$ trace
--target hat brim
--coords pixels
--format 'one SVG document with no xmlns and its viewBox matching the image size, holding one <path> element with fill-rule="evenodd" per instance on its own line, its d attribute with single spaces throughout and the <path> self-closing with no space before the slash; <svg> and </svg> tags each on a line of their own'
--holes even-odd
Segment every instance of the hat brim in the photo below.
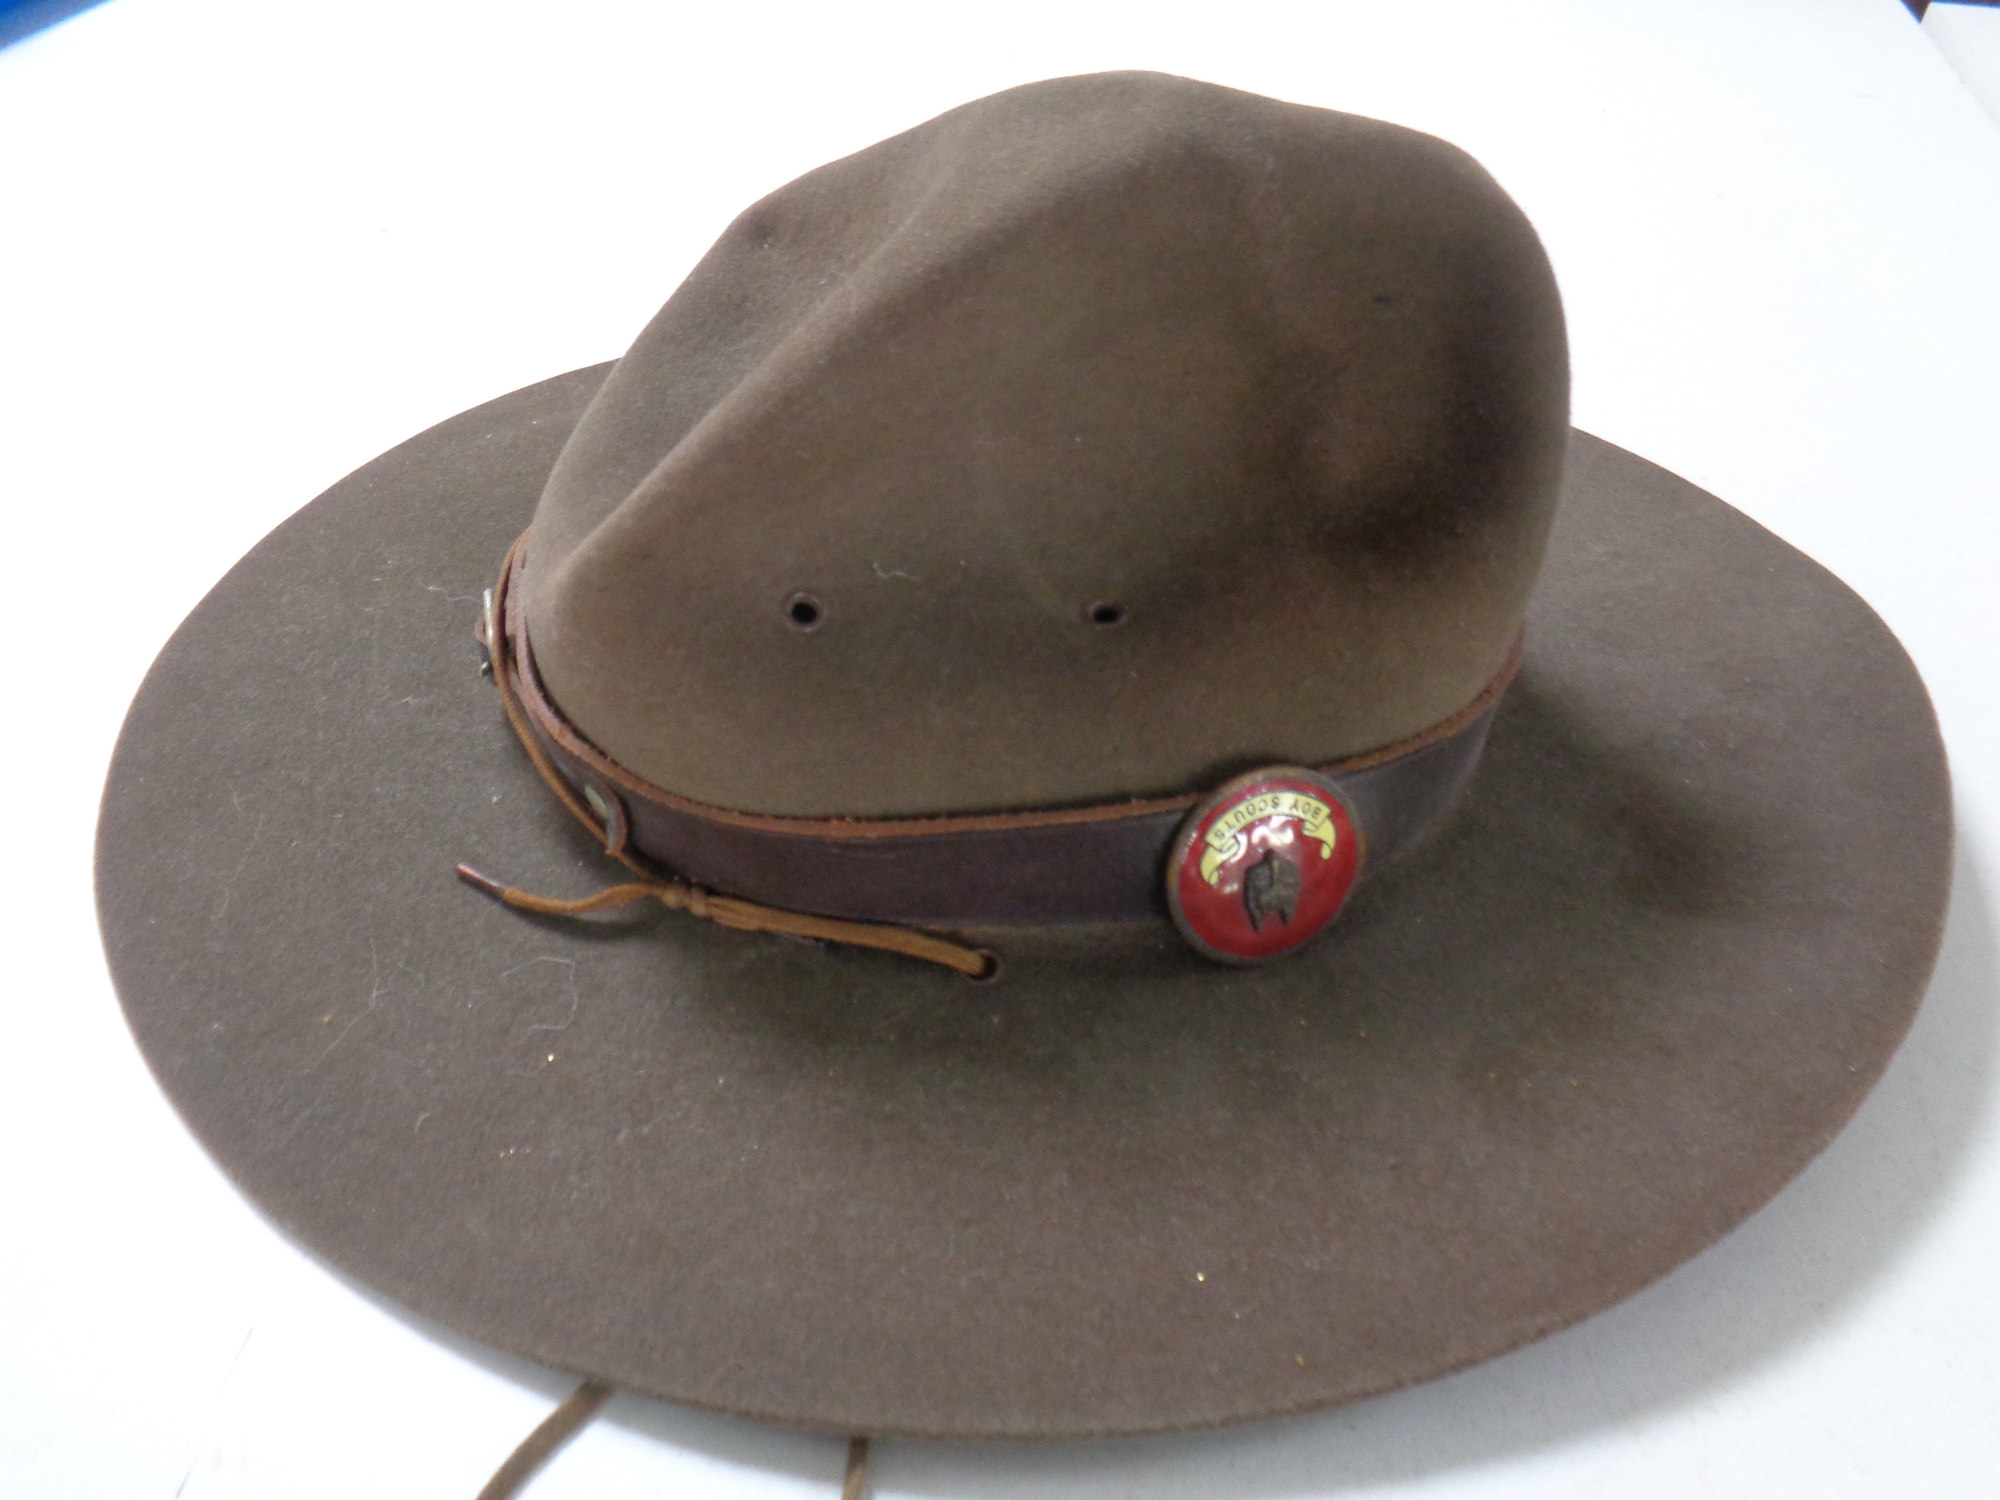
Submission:
<svg viewBox="0 0 2000 1500">
<path fill-rule="evenodd" d="M 1327 1406 L 1440 1374 L 1515 1347 L 1615 1303 L 1713 1242 L 1769 1198 L 1833 1137 L 1884 1067 L 1912 1018 L 1937 948 L 1949 881 L 1949 781 L 1925 690 L 1887 628 L 1837 579 L 1720 501 L 1626 452 L 1579 433 L 1523 662 L 1466 803 L 1424 848 L 1360 890 L 1336 928 L 1303 956 L 1254 972 L 1215 967 L 1161 928 L 1009 934 L 1002 977 L 985 985 L 899 958 L 736 933 L 659 911 L 584 924 L 507 912 L 453 878 L 461 859 L 527 888 L 581 895 L 613 874 L 538 782 L 477 668 L 478 602 L 605 366 L 545 381 L 440 424 L 353 474 L 271 534 L 216 587 L 159 656 L 121 734 L 97 844 L 100 914 L 114 978 L 141 1049 L 195 1134 L 272 1220 L 342 1269 L 419 1313 L 504 1349 L 675 1402 L 775 1421 L 870 1433 L 1034 1437 L 1171 1430 Z"/>
</svg>

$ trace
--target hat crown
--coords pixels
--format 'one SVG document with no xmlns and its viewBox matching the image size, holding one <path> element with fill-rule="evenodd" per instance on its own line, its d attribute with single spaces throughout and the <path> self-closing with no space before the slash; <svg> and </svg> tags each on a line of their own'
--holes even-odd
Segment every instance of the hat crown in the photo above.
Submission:
<svg viewBox="0 0 2000 1500">
<path fill-rule="evenodd" d="M 1559 301 L 1546 259 L 1525 218 L 1475 162 L 1441 141 L 1387 124 L 1157 75 L 1109 74 L 1030 85 L 976 102 L 796 180 L 741 215 L 620 361 L 569 442 L 536 511 L 525 584 L 530 637 L 548 691 L 580 730 L 634 773 L 689 798 L 748 811 L 816 816 L 903 816 L 1084 802 L 1195 789 L 1257 762 L 1320 763 L 1418 734 L 1469 702 L 1505 660 L 1541 559 L 1567 440 L 1567 361 Z"/>
</svg>

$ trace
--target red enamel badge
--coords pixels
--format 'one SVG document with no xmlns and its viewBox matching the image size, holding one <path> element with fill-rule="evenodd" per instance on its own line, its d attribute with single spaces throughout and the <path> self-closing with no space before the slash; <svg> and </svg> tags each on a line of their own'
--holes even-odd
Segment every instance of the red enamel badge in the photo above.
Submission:
<svg viewBox="0 0 2000 1500">
<path fill-rule="evenodd" d="M 1307 942 L 1339 912 L 1355 882 L 1361 862 L 1361 843 L 1346 803 L 1325 779 L 1302 768 L 1271 768 L 1232 780 L 1192 811 L 1173 842 L 1166 873 L 1169 904 L 1180 931 L 1198 950 L 1228 963 L 1254 963 L 1287 954 Z"/>
</svg>

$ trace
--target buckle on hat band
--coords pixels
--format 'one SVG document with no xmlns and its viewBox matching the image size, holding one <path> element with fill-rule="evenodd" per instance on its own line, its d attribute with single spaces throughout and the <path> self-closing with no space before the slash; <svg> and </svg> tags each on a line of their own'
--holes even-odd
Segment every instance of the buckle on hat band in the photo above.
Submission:
<svg viewBox="0 0 2000 1500">
<path fill-rule="evenodd" d="M 1273 767 L 1238 778 L 1213 792 L 1068 808 L 914 818 L 814 818 L 755 814 L 703 804 L 651 784 L 612 760 L 564 717 L 539 680 L 516 583 L 524 566 L 525 534 L 510 551 L 495 591 L 493 668 L 525 748 L 559 775 L 551 787 L 635 870 L 659 869 L 773 910 L 849 922 L 951 930 L 1172 920 L 1197 949 L 1226 962 L 1255 962 L 1293 950 L 1333 918 L 1351 887 L 1411 847 L 1451 808 L 1475 769 L 1498 701 L 1519 667 L 1519 639 L 1503 667 L 1472 702 L 1428 731 L 1376 751 L 1320 767 Z"/>
</svg>

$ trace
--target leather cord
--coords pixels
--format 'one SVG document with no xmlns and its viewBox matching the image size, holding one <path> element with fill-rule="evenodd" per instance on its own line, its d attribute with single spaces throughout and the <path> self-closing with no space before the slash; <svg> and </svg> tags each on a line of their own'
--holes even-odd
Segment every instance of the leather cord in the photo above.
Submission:
<svg viewBox="0 0 2000 1500">
<path fill-rule="evenodd" d="M 774 933 L 896 952 L 954 969 L 973 978 L 985 978 L 995 969 L 995 958 L 991 954 L 913 930 L 854 923 L 775 909 L 730 897 L 715 895 L 683 882 L 645 881 L 622 884 L 574 901 L 544 897 L 496 882 L 461 863 L 455 872 L 469 884 L 492 895 L 514 909 L 545 915 L 574 916 L 615 908 L 652 897 L 669 909 L 684 911 L 732 930 Z"/>
<path fill-rule="evenodd" d="M 605 846 L 606 853 L 643 878 L 576 900 L 543 897 L 500 883 L 461 863 L 455 869 L 460 878 L 515 909 L 546 915 L 576 916 L 652 898 L 666 906 L 738 931 L 767 932 L 888 951 L 944 966 L 976 979 L 990 976 L 998 964 L 993 954 L 910 928 L 848 921 L 783 910 L 733 897 L 715 895 L 684 881 L 660 877 L 626 849 L 622 822 L 601 821 L 554 765 L 530 727 L 513 682 L 517 668 L 507 632 L 493 628 L 493 619 L 504 618 L 507 588 L 514 571 L 515 556 L 526 541 L 525 533 L 509 551 L 493 596 L 493 606 L 482 626 L 494 680 L 508 721 L 539 775 L 566 809 Z"/>
</svg>

